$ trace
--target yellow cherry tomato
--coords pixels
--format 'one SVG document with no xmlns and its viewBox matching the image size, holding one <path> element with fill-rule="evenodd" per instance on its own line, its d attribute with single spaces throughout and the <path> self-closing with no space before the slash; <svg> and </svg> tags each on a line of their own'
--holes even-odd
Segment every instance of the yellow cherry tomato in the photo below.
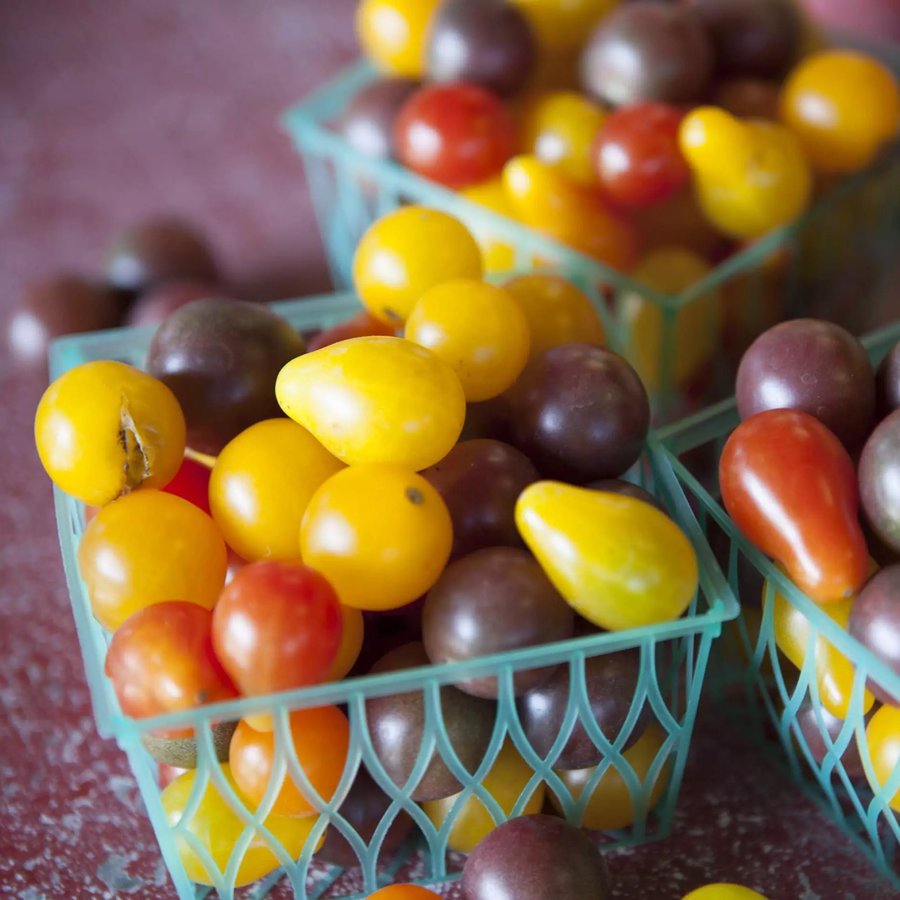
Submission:
<svg viewBox="0 0 900 900">
<path fill-rule="evenodd" d="M 62 490 L 89 505 L 101 506 L 121 495 L 140 487 L 162 488 L 174 477 L 184 458 L 186 431 L 185 420 L 177 399 L 165 384 L 132 366 L 113 361 L 96 361 L 80 365 L 59 376 L 45 391 L 38 405 L 35 418 L 35 440 L 39 456 L 48 475 Z"/>
<path fill-rule="evenodd" d="M 442 0 L 361 0 L 356 13 L 356 28 L 359 42 L 363 50 L 379 69 L 393 75 L 416 78 L 424 74 L 426 39 L 431 17 Z"/>
<path fill-rule="evenodd" d="M 189 879 L 200 884 L 215 885 L 214 874 L 224 873 L 238 840 L 246 829 L 245 821 L 240 818 L 212 780 L 207 783 L 199 803 L 189 820 L 182 824 L 185 811 L 191 803 L 197 771 L 192 769 L 180 775 L 166 787 L 160 796 L 168 825 L 173 829 L 178 853 Z M 260 879 L 282 865 L 261 833 L 255 832 L 243 855 L 234 880 L 234 886 L 242 886 Z M 292 861 L 298 859 L 317 820 L 316 816 L 301 818 L 269 815 L 264 823 Z M 211 873 L 202 857 L 195 852 L 185 834 L 190 834 L 211 856 L 219 873 Z M 240 799 L 240 793 L 228 764 L 221 764 L 222 775 Z"/>
<path fill-rule="evenodd" d="M 850 706 L 855 675 L 855 668 L 852 661 L 821 635 L 817 634 L 814 646 L 815 676 L 821 705 L 839 719 L 846 719 Z M 773 628 L 776 644 L 780 650 L 798 669 L 802 669 L 807 653 L 812 625 L 805 615 L 776 590 L 773 594 Z M 846 600 L 820 605 L 821 612 L 846 631 L 855 597 Z M 868 712 L 874 704 L 874 696 L 866 689 L 863 698 L 863 713 Z M 768 591 L 764 589 L 763 598 L 765 604 Z"/>
<path fill-rule="evenodd" d="M 296 358 L 283 367 L 276 381 L 276 398 L 286 414 L 305 428 L 333 455 L 350 465 L 369 463 L 391 463 L 420 471 L 444 458 L 459 437 L 465 418 L 465 395 L 456 372 L 433 352 L 404 339 L 385 335 L 348 339 Z"/>
<path fill-rule="evenodd" d="M 900 126 L 900 92 L 896 78 L 888 68 L 873 58 L 857 52 L 845 50 L 830 50 L 813 54 L 802 60 L 788 75 L 780 99 L 781 119 L 798 137 L 814 168 L 822 173 L 845 173 L 859 170 L 871 163 L 883 146 L 894 139 Z"/>
<path fill-rule="evenodd" d="M 374 316 L 395 327 L 402 323 L 422 294 L 432 286 L 453 278 L 480 278 L 484 271 L 479 247 L 469 230 L 456 218 L 440 211 L 417 206 L 407 206 L 393 212 L 376 221 L 364 234 L 357 248 L 353 264 L 353 281 L 360 299 Z"/>
<path fill-rule="evenodd" d="M 459 852 L 469 853 L 498 825 L 483 802 L 474 795 L 462 802 L 459 809 L 454 812 L 454 806 L 460 797 L 459 793 L 446 798 L 423 803 L 422 807 L 436 828 L 441 828 L 450 816 L 454 817 L 448 835 L 448 848 Z M 482 782 L 482 787 L 497 803 L 506 817 L 510 816 L 533 775 L 533 770 L 521 757 L 513 744 L 508 742 L 501 747 L 496 760 Z M 522 805 L 516 815 L 533 815 L 540 812 L 544 801 L 544 784 L 537 784 Z"/>
<path fill-rule="evenodd" d="M 620 314 L 630 338 L 630 345 L 626 354 L 648 389 L 652 391 L 675 386 L 684 387 L 712 360 L 721 343 L 721 303 L 718 291 L 713 289 L 697 297 L 670 314 L 672 319 L 666 319 L 660 306 L 639 293 L 627 291 L 621 299 Z M 643 259 L 633 272 L 633 280 L 661 294 L 678 295 L 708 274 L 712 268 L 702 257 L 688 250 L 672 247 L 654 251 Z"/>
<path fill-rule="evenodd" d="M 637 806 L 626 781 L 614 765 L 610 765 L 599 779 L 585 806 L 580 823 L 581 827 L 593 830 L 607 831 L 625 828 L 634 823 L 638 813 Z M 644 811 L 648 813 L 655 807 L 665 790 L 671 768 L 671 758 L 667 760 L 652 786 L 647 784 L 648 774 L 664 742 L 665 734 L 657 724 L 650 724 L 634 744 L 624 752 L 623 756 L 633 770 L 639 784 L 641 795 L 645 801 Z M 594 775 L 596 768 L 575 770 L 555 770 L 575 800 L 579 800 Z M 556 795 L 550 792 L 551 801 L 557 809 L 561 808 Z"/>
<path fill-rule="evenodd" d="M 586 41 L 594 27 L 614 8 L 619 4 L 620 0 L 512 0 L 513 4 L 524 13 L 536 35 L 540 48 L 545 52 L 554 56 L 565 55 L 582 45 Z"/>
<path fill-rule="evenodd" d="M 524 106 L 521 122 L 521 145 L 524 152 L 532 154 L 544 162 L 555 166 L 567 176 L 578 182 L 596 184 L 598 180 L 592 153 L 593 144 L 607 114 L 599 105 L 573 90 L 539 93 Z"/>
<path fill-rule="evenodd" d="M 584 343 L 602 347 L 605 342 L 605 329 L 599 313 L 586 294 L 569 281 L 556 275 L 535 273 L 514 278 L 504 284 L 504 288 L 518 303 L 528 322 L 530 333 L 530 359 L 537 357 L 550 348 L 571 343 Z"/>
<path fill-rule="evenodd" d="M 866 773 L 873 791 L 880 793 L 900 763 L 900 709 L 884 704 L 873 714 L 866 727 L 866 738 L 869 756 L 872 766 L 872 774 Z M 895 811 L 900 811 L 900 789 L 887 799 L 889 807 Z"/>
<path fill-rule="evenodd" d="M 508 197 L 520 221 L 556 239 L 621 271 L 628 271 L 634 264 L 637 251 L 637 236 L 632 222 L 606 204 L 597 191 L 573 181 L 553 166 L 529 155 L 513 157 L 504 167 L 503 178 Z"/>
<path fill-rule="evenodd" d="M 297 535 L 305 508 L 314 491 L 329 477 L 343 467 L 343 463 L 327 451 L 306 429 L 289 419 L 272 419 L 257 423 L 239 434 L 222 449 L 212 470 L 209 486 L 209 498 L 212 515 L 229 546 L 244 559 L 250 561 L 269 559 L 299 561 Z"/>
<path fill-rule="evenodd" d="M 490 399 L 504 392 L 515 382 L 527 362 L 529 351 L 530 331 L 526 317 L 516 300 L 502 288 L 471 279 L 458 279 L 445 282 L 428 290 L 413 309 L 406 323 L 405 338 L 428 349 L 449 364 L 459 377 L 467 401 L 474 402 Z"/>
<path fill-rule="evenodd" d="M 150 605 L 174 599 L 188 601 L 212 610 L 224 585 L 227 566 L 226 546 L 212 519 L 195 505 L 174 495 L 150 489 L 145 489 L 125 496 L 102 508 L 87 525 L 78 550 L 79 571 L 86 584 L 93 612 L 102 625 L 109 630 L 117 629 L 130 615 Z"/>
<path fill-rule="evenodd" d="M 613 631 L 677 619 L 686 609 L 697 591 L 698 573 L 696 554 L 689 540 L 671 518 L 653 506 L 635 498 L 543 480 L 527 487 L 516 502 L 515 517 L 519 532 L 556 588 L 578 613 L 599 627 Z"/>
<path fill-rule="evenodd" d="M 384 465 L 359 465 L 343 470 L 324 483 L 310 501 L 301 527 L 300 540 L 303 561 L 323 574 L 331 582 L 343 604 L 359 609 L 382 610 L 400 607 L 420 597 L 435 583 L 448 559 L 452 543 L 452 524 L 446 505 L 435 489 L 421 476 L 401 467 Z"/>
<path fill-rule="evenodd" d="M 506 272 L 515 268 L 517 259 L 516 246 L 499 236 L 489 223 L 478 223 L 471 228 L 481 250 L 485 274 Z M 497 177 L 461 189 L 460 194 L 469 201 L 499 215 L 514 219 L 515 213 L 506 195 L 505 189 L 501 178 Z"/>
<path fill-rule="evenodd" d="M 765 896 L 754 890 L 734 883 L 715 883 L 698 888 L 684 896 L 683 900 L 768 900 Z"/>
<path fill-rule="evenodd" d="M 740 120 L 721 109 L 701 106 L 687 114 L 682 122 L 679 137 L 681 149 L 693 172 L 699 201 L 709 219 L 724 233 L 737 238 L 755 238 L 795 219 L 807 206 L 811 197 L 812 179 L 809 164 L 797 137 L 784 126 L 761 120 Z"/>
</svg>

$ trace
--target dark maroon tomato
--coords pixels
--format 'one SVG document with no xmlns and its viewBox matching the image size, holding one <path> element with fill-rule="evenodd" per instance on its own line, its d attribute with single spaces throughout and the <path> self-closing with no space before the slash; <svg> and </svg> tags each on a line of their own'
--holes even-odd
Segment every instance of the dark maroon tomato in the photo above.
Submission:
<svg viewBox="0 0 900 900">
<path fill-rule="evenodd" d="M 876 378 L 877 396 L 877 412 L 879 418 L 883 418 L 895 410 L 900 408 L 900 341 L 892 349 L 879 367 Z"/>
<path fill-rule="evenodd" d="M 407 693 L 371 698 L 366 701 L 366 720 L 375 753 L 391 780 L 400 788 L 405 786 L 412 772 L 426 732 L 426 706 L 422 691 L 412 691 Z M 449 685 L 440 689 L 441 716 L 450 744 L 464 767 L 473 773 L 482 761 L 494 728 L 495 704 L 466 694 Z M 441 799 L 459 791 L 461 786 L 436 749 L 419 782 L 407 788 L 410 798 L 417 802 Z M 380 660 L 372 670 L 373 674 L 430 665 L 430 661 L 421 643 L 412 643 L 398 648 Z"/>
<path fill-rule="evenodd" d="M 520 378 L 512 394 L 513 443 L 534 463 L 543 476 L 581 484 L 603 478 L 617 478 L 637 460 L 643 448 L 650 420 L 650 409 L 646 390 L 633 368 L 619 355 L 606 349 L 582 344 L 569 344 L 550 349 L 533 361 Z"/>
<path fill-rule="evenodd" d="M 640 657 L 638 653 L 628 650 L 585 659 L 585 689 L 593 718 L 610 743 L 617 739 L 629 713 L 637 686 L 640 669 Z M 570 700 L 571 675 L 569 666 L 562 666 L 544 683 L 523 696 L 518 700 L 519 718 L 530 743 L 542 758 L 546 758 L 559 734 Z M 569 738 L 555 761 L 551 761 L 554 769 L 568 770 L 588 768 L 598 765 L 603 757 L 580 721 L 576 721 Z M 643 732 L 647 714 L 646 703 L 626 740 L 623 749 L 632 745 Z"/>
<path fill-rule="evenodd" d="M 526 550 L 508 547 L 494 547 L 480 550 L 450 564 L 428 594 L 422 616 L 423 642 L 430 660 L 435 664 L 468 660 L 483 656 L 566 639 L 573 636 L 574 612 L 553 586 L 539 565 Z M 497 678 L 491 676 L 471 678 L 456 684 L 460 690 L 478 697 L 494 698 L 498 696 Z M 514 692 L 520 694 L 545 681 L 553 671 L 553 667 L 515 671 L 513 676 Z"/>
<path fill-rule="evenodd" d="M 797 319 L 776 325 L 757 338 L 744 354 L 737 373 L 736 392 L 738 407 L 742 420 L 765 410 L 784 408 L 799 410 L 813 415 L 829 428 L 848 448 L 859 447 L 873 425 L 875 398 L 874 374 L 864 349 L 856 338 L 836 324 L 813 319 Z"/>
<path fill-rule="evenodd" d="M 900 564 L 894 564 L 879 570 L 867 583 L 858 595 L 852 606 L 849 622 L 849 632 L 900 677 Z M 882 702 L 900 706 L 900 697 L 894 697 L 869 677 L 868 688 Z"/>
<path fill-rule="evenodd" d="M 462 877 L 463 893 L 467 900 L 611 900 L 612 894 L 606 865 L 598 847 L 582 830 L 554 816 L 530 815 L 513 819 L 497 827 L 482 840 L 466 860 Z"/>
<path fill-rule="evenodd" d="M 476 85 L 460 83 L 428 86 L 420 89 L 404 104 L 395 123 L 394 136 L 397 155 L 401 162 L 425 177 L 450 187 L 460 188 L 483 181 L 497 174 L 515 151 L 516 124 L 500 100 L 490 92 Z"/>
<path fill-rule="evenodd" d="M 211 249 L 205 239 L 193 226 L 176 218 L 160 217 L 146 220 L 122 232 L 114 241 L 108 255 L 106 268 L 107 282 L 125 295 L 135 296 L 166 281 L 193 281 L 203 283 L 216 283 L 218 279 L 217 265 Z"/>
<path fill-rule="evenodd" d="M 807 699 L 796 712 L 796 720 L 800 732 L 816 762 L 822 765 L 830 748 L 826 744 L 816 711 L 816 707 Z M 839 761 L 850 779 L 863 778 L 865 774 L 856 739 L 852 737 Z M 845 723 L 824 708 L 819 706 L 819 712 L 826 731 L 832 742 L 836 741 Z"/>
<path fill-rule="evenodd" d="M 110 291 L 79 276 L 63 274 L 36 282 L 28 286 L 19 304 L 11 310 L 5 322 L 6 342 L 13 360 L 21 364 L 45 366 L 50 342 L 64 335 L 106 329 L 118 325 L 123 309 L 122 304 Z"/>
<path fill-rule="evenodd" d="M 353 97 L 337 123 L 337 130 L 351 146 L 364 155 L 384 159 L 394 157 L 393 127 L 399 110 L 419 86 L 415 80 L 400 78 L 383 78 L 368 84 Z"/>
<path fill-rule="evenodd" d="M 658 499 L 643 488 L 631 482 L 618 479 L 603 479 L 585 484 L 585 487 L 595 490 L 609 492 L 632 497 L 647 503 L 663 512 L 667 512 Z"/>
<path fill-rule="evenodd" d="M 617 203 L 628 206 L 648 206 L 664 200 L 678 192 L 688 182 L 690 171 L 679 147 L 678 134 L 683 114 L 681 110 L 662 102 L 643 102 L 614 111 L 604 122 L 597 136 L 593 152 L 600 183 L 607 196 Z"/>
<path fill-rule="evenodd" d="M 426 51 L 426 68 L 429 80 L 433 82 L 470 81 L 503 96 L 515 93 L 521 89 L 531 73 L 536 59 L 535 41 L 528 22 L 520 11 L 506 0 L 445 0 L 432 19 Z"/>
<path fill-rule="evenodd" d="M 793 0 L 689 0 L 688 5 L 694 10 L 709 34 L 714 50 L 716 68 L 721 75 L 767 78 L 778 78 L 788 69 L 798 54 L 802 37 L 802 22 Z"/>
<path fill-rule="evenodd" d="M 159 325 L 170 315 L 178 309 L 196 300 L 221 296 L 221 290 L 212 284 L 203 284 L 188 282 L 168 282 L 142 295 L 131 307 L 126 318 L 126 324 L 133 326 Z"/>
<path fill-rule="evenodd" d="M 486 401 L 467 404 L 465 420 L 460 440 L 469 440 L 483 438 L 509 442 L 511 435 L 511 402 L 508 392 Z"/>
<path fill-rule="evenodd" d="M 221 299 L 205 299 L 192 302 L 178 309 L 163 322 L 153 338 L 148 359 L 148 371 L 169 386 L 181 404 L 187 423 L 188 445 L 198 451 L 216 455 L 228 441 L 255 422 L 282 415 L 274 394 L 275 380 L 281 368 L 289 361 L 304 352 L 304 341 L 286 321 L 265 307 L 245 302 Z"/>
<path fill-rule="evenodd" d="M 607 16 L 588 39 L 581 57 L 581 79 L 584 90 L 593 97 L 614 106 L 623 106 L 650 100 L 679 104 L 699 100 L 706 90 L 713 69 L 713 52 L 709 37 L 693 11 L 681 5 L 660 3 L 655 0 L 641 0 L 617 9 Z"/>
<path fill-rule="evenodd" d="M 527 457 L 510 445 L 491 439 L 476 439 L 458 443 L 443 460 L 420 473 L 440 492 L 450 512 L 453 526 L 453 547 L 451 558 L 458 558 L 483 547 L 502 546 L 518 547 L 523 545 L 514 520 L 515 503 L 524 488 L 539 479 L 539 474 Z"/>
<path fill-rule="evenodd" d="M 722 82 L 718 87 L 714 95 L 714 105 L 721 107 L 733 115 L 741 118 L 777 120 L 779 115 L 779 107 L 780 85 L 775 82 L 753 79 L 736 79 Z"/>
<path fill-rule="evenodd" d="M 364 842 L 369 843 L 390 804 L 391 800 L 375 782 L 365 768 L 360 768 L 347 795 L 338 810 Z M 360 865 L 359 858 L 343 834 L 335 827 L 329 827 L 325 833 L 325 840 L 316 854 L 317 859 L 344 868 L 354 868 Z M 387 860 L 398 850 L 411 830 L 413 824 L 407 812 L 400 811 L 389 827 L 380 846 L 380 857 Z"/>
<path fill-rule="evenodd" d="M 869 523 L 876 535 L 885 545 L 896 553 L 900 553 L 900 409 L 884 419 L 871 435 L 865 445 L 859 463 L 859 482 L 861 503 Z"/>
</svg>

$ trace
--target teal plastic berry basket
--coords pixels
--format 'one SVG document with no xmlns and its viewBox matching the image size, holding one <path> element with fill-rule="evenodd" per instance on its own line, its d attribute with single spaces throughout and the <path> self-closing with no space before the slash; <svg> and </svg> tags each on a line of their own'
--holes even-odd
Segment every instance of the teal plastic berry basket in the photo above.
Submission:
<svg viewBox="0 0 900 900">
<path fill-rule="evenodd" d="M 718 644 L 708 683 L 724 713 L 738 713 L 744 728 L 777 760 L 786 765 L 793 777 L 819 805 L 832 815 L 896 886 L 900 887 L 900 815 L 888 803 L 900 789 L 900 764 L 884 785 L 874 775 L 865 733 L 866 719 L 863 703 L 866 681 L 871 678 L 895 696 L 900 696 L 900 678 L 803 593 L 764 554 L 747 541 L 721 505 L 716 473 L 722 446 L 739 421 L 736 404 L 732 398 L 659 432 L 661 446 L 691 502 L 727 573 L 730 585 L 741 604 L 741 614 Z M 823 641 L 852 664 L 852 679 L 841 693 L 849 699 L 844 719 L 837 718 L 822 707 L 815 659 L 822 654 Z M 798 669 L 777 649 L 773 617 L 775 592 L 810 622 L 803 663 Z M 863 339 L 872 361 L 877 364 L 900 339 L 900 321 Z"/>
<path fill-rule="evenodd" d="M 414 203 L 441 209 L 462 219 L 480 241 L 508 247 L 510 275 L 539 267 L 558 272 L 580 286 L 591 298 L 604 320 L 610 346 L 635 364 L 649 388 L 658 420 L 673 418 L 730 393 L 735 367 L 744 348 L 763 330 L 779 320 L 808 314 L 839 322 L 859 335 L 889 322 L 892 284 L 900 280 L 895 257 L 900 241 L 900 146 L 894 146 L 868 170 L 843 180 L 794 223 L 773 232 L 725 260 L 685 290 L 669 294 L 655 290 L 539 232 L 490 211 L 390 161 L 368 158 L 351 147 L 333 127 L 355 94 L 377 76 L 371 65 L 360 61 L 284 114 L 284 125 L 302 157 L 335 285 L 352 288 L 352 258 L 360 236 L 373 221 L 402 204 Z M 884 60 L 900 75 L 900 52 L 890 45 L 860 47 Z M 712 364 L 695 366 L 679 356 L 693 345 L 706 347 L 714 356 Z M 835 45 L 860 44 L 835 35 Z M 858 303 L 860 295 L 870 298 L 865 306 Z"/>
<path fill-rule="evenodd" d="M 267 867 L 274 870 L 256 886 L 256 898 L 284 878 L 297 897 L 364 896 L 399 873 L 404 881 L 435 883 L 459 876 L 459 857 L 447 852 L 449 833 L 470 799 L 480 800 L 495 822 L 535 809 L 541 792 L 571 821 L 580 822 L 596 790 L 618 796 L 627 813 L 603 838 L 612 845 L 635 844 L 665 835 L 670 830 L 711 646 L 725 622 L 737 615 L 737 605 L 667 460 L 652 440 L 635 474 L 661 501 L 691 540 L 700 561 L 700 587 L 687 613 L 678 621 L 621 632 L 598 634 L 472 661 L 362 677 L 264 697 L 249 698 L 152 719 L 136 720 L 123 715 L 103 668 L 109 636 L 93 618 L 86 589 L 79 575 L 76 552 L 84 524 L 83 507 L 58 489 L 55 498 L 62 554 L 99 733 L 115 738 L 126 752 L 179 897 L 203 896 L 210 888 L 195 884 L 178 851 L 187 847 L 198 856 L 220 898 L 231 898 L 242 878 L 243 855 L 271 852 Z M 274 714 L 276 763 L 270 787 L 257 810 L 250 810 L 229 783 L 215 753 L 212 725 L 267 711 Z M 342 706 L 350 722 L 349 752 L 338 789 L 330 800 L 317 795 L 287 738 L 290 712 L 331 704 Z M 495 676 L 500 688 L 488 747 L 474 771 L 468 771 L 453 751 L 442 711 L 442 689 L 465 678 Z M 365 712 L 375 698 L 401 695 L 422 706 L 424 735 L 408 785 L 395 785 L 376 755 Z M 545 756 L 539 755 L 526 739 L 513 690 L 514 672 L 549 666 L 569 667 L 570 692 L 560 734 Z M 142 743 L 157 728 L 193 728 L 197 738 L 197 768 L 191 797 L 179 823 L 168 821 L 160 797 L 159 768 Z M 605 736 L 590 713 L 584 670 L 593 658 L 621 652 L 632 654 L 639 673 L 626 720 L 617 735 Z M 129 329 L 63 338 L 51 348 L 51 373 L 54 377 L 77 364 L 96 359 L 117 359 L 142 366 L 153 329 Z M 234 850 L 220 869 L 186 828 L 206 790 L 214 791 L 238 820 Z M 292 852 L 278 841 L 269 813 L 285 772 L 318 810 L 304 845 Z M 418 781 L 435 752 L 462 786 L 460 796 L 441 827 L 436 827 L 406 789 Z M 361 836 L 340 812 L 341 804 L 359 771 L 365 769 L 390 800 L 373 835 Z M 326 328 L 360 309 L 355 296 L 348 294 L 276 304 L 274 308 L 303 332 Z M 580 797 L 573 796 L 553 766 L 575 724 L 581 724 L 603 757 L 596 769 L 581 772 Z M 498 805 L 481 784 L 503 748 L 512 745 L 525 763 L 520 793 Z M 360 865 L 344 870 L 319 862 L 312 852 L 327 828 L 343 834 Z M 382 849 L 390 825 L 403 814 L 411 820 L 410 837 L 399 851 Z"/>
</svg>

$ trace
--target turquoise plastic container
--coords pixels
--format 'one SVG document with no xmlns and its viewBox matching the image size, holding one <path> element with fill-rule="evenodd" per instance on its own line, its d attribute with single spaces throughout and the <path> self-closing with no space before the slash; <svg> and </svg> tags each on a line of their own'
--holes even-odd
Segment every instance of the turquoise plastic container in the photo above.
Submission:
<svg viewBox="0 0 900 900">
<path fill-rule="evenodd" d="M 352 97 L 377 75 L 367 63 L 360 61 L 284 114 L 284 125 L 302 157 L 335 285 L 352 288 L 352 258 L 360 236 L 375 219 L 407 202 L 443 209 L 463 220 L 482 243 L 502 244 L 509 250 L 509 275 L 541 267 L 558 272 L 580 286 L 593 300 L 605 323 L 609 345 L 635 364 L 648 387 L 659 419 L 669 420 L 729 394 L 739 356 L 752 339 L 776 321 L 806 315 L 832 319 L 860 335 L 889 321 L 892 284 L 900 278 L 894 256 L 900 240 L 900 147 L 895 146 L 869 169 L 846 179 L 825 194 L 801 218 L 728 257 L 697 282 L 676 293 L 661 293 L 539 232 L 485 209 L 393 162 L 366 158 L 345 142 L 333 127 Z M 676 349 L 689 343 L 714 350 L 714 363 L 684 372 Z M 864 47 L 900 73 L 900 53 L 891 47 Z M 853 42 L 837 36 L 833 43 L 843 45 Z"/>
<path fill-rule="evenodd" d="M 128 756 L 179 898 L 201 896 L 208 890 L 191 882 L 177 851 L 186 842 L 200 856 L 220 897 L 232 898 L 241 855 L 252 840 L 265 842 L 282 868 L 260 883 L 256 896 L 285 876 L 297 897 L 364 896 L 391 879 L 397 868 L 412 859 L 414 879 L 427 884 L 458 876 L 459 858 L 446 854 L 449 831 L 469 796 L 481 799 L 495 822 L 520 813 L 541 784 L 569 820 L 579 822 L 596 783 L 620 779 L 631 799 L 632 822 L 607 833 L 611 845 L 634 844 L 665 835 L 670 830 L 711 646 L 725 622 L 737 615 L 737 604 L 666 458 L 652 439 L 634 477 L 652 489 L 689 537 L 700 561 L 700 588 L 685 616 L 674 622 L 617 633 L 606 633 L 460 663 L 359 678 L 270 696 L 245 699 L 152 719 L 136 720 L 123 715 L 103 668 L 109 636 L 93 618 L 86 590 L 78 572 L 76 551 L 84 525 L 83 506 L 57 489 L 55 495 L 61 549 L 99 734 L 115 738 Z M 226 782 L 215 756 L 210 724 L 273 711 L 276 725 L 277 773 L 287 772 L 321 811 L 299 860 L 292 858 L 262 824 L 272 805 L 274 790 L 269 790 L 256 813 L 249 810 Z M 394 785 L 376 757 L 366 722 L 366 704 L 371 698 L 406 693 L 420 694 L 426 713 L 425 737 L 411 781 L 419 778 L 435 747 L 464 789 L 445 825 L 437 829 L 403 789 Z M 189 821 L 205 785 L 211 785 L 246 826 L 226 868 L 220 872 L 184 828 L 167 823 L 160 799 L 157 764 L 144 747 L 141 739 L 157 728 L 192 726 L 198 736 L 198 765 L 193 799 L 181 822 Z M 316 795 L 286 738 L 290 711 L 330 704 L 342 704 L 350 721 L 350 748 L 340 785 L 330 801 Z M 496 675 L 500 689 L 492 738 L 478 770 L 468 773 L 452 752 L 441 713 L 440 687 L 468 677 Z M 544 759 L 533 750 L 523 732 L 512 690 L 514 671 L 554 665 L 569 666 L 572 687 L 561 735 Z M 626 649 L 640 658 L 640 676 L 623 729 L 611 743 L 592 720 L 585 690 L 585 660 Z M 51 375 L 55 377 L 74 366 L 93 359 L 118 359 L 142 366 L 153 328 L 110 331 L 61 339 L 51 347 Z M 372 839 L 364 841 L 338 811 L 359 767 L 365 767 L 392 800 Z M 574 722 L 581 721 L 604 758 L 587 783 L 581 801 L 571 795 L 552 767 Z M 327 327 L 360 309 L 355 296 L 347 294 L 275 304 L 275 308 L 302 332 Z M 529 776 L 514 806 L 503 809 L 479 786 L 506 742 L 511 742 L 526 763 Z M 356 872 L 345 872 L 312 860 L 312 851 L 327 827 L 343 833 L 361 862 Z M 413 819 L 412 837 L 398 854 L 390 855 L 379 852 L 386 830 L 401 810 Z M 652 749 L 643 766 L 622 747 L 643 728 Z"/>
<path fill-rule="evenodd" d="M 864 687 L 870 677 L 896 696 L 900 696 L 900 678 L 804 595 L 763 553 L 747 541 L 722 507 L 716 475 L 721 447 L 739 421 L 735 400 L 727 400 L 659 433 L 660 441 L 727 573 L 730 585 L 741 603 L 741 614 L 718 644 L 708 680 L 725 714 L 737 713 L 746 732 L 787 768 L 808 794 L 831 815 L 894 883 L 900 888 L 900 816 L 887 803 L 900 789 L 900 765 L 882 786 L 874 776 L 865 736 Z M 854 670 L 849 708 L 842 724 L 822 716 L 814 651 L 819 641 L 827 641 L 851 662 Z M 804 664 L 798 669 L 779 652 L 775 642 L 773 616 L 775 590 L 810 622 Z M 871 359 L 876 365 L 900 339 L 900 321 L 863 339 Z M 859 753 L 863 774 L 855 773 L 860 764 L 848 764 L 854 751 Z"/>
</svg>

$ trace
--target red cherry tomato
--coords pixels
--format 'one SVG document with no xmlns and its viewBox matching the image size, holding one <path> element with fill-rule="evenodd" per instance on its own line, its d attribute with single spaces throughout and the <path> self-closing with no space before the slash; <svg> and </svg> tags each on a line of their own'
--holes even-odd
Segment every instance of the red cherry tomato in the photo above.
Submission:
<svg viewBox="0 0 900 900">
<path fill-rule="evenodd" d="M 320 683 L 326 679 L 337 655 L 342 633 L 342 616 L 337 596 L 328 581 L 316 571 L 300 564 L 270 561 L 250 564 L 240 569 L 223 591 L 213 614 L 213 642 L 217 655 L 243 695 L 257 695 Z"/>
<path fill-rule="evenodd" d="M 208 610 L 191 602 L 171 601 L 152 605 L 133 614 L 114 633 L 106 655 L 105 672 L 112 681 L 123 712 L 127 715 L 142 718 L 193 708 L 208 703 L 232 699 L 238 695 L 235 687 L 214 653 L 211 636 L 212 616 Z M 191 736 L 193 729 L 189 728 L 159 730 L 158 736 L 173 738 Z"/>
<path fill-rule="evenodd" d="M 689 168 L 679 148 L 678 135 L 683 113 L 677 108 L 661 102 L 644 102 L 617 110 L 608 117 L 600 129 L 594 147 L 594 158 L 600 181 L 606 194 L 615 201 L 626 206 L 648 206 L 674 195 L 689 179 Z"/>
<path fill-rule="evenodd" d="M 312 337 L 307 343 L 307 351 L 311 352 L 340 341 L 356 337 L 383 335 L 389 336 L 397 333 L 391 325 L 386 324 L 366 310 L 362 310 L 352 317 L 328 329 L 322 331 Z"/>
<path fill-rule="evenodd" d="M 456 83 L 423 87 L 412 96 L 401 109 L 395 122 L 394 135 L 398 158 L 407 166 L 425 177 L 450 187 L 460 188 L 484 181 L 498 174 L 505 163 L 514 154 L 517 129 L 514 121 L 498 98 L 485 89 L 471 84 Z"/>
<path fill-rule="evenodd" d="M 757 547 L 781 563 L 798 587 L 817 602 L 834 602 L 852 597 L 866 580 L 869 569 L 867 546 L 858 521 L 858 490 L 853 463 L 840 441 L 815 417 L 797 410 L 775 409 L 753 415 L 740 424 L 727 441 L 719 465 L 720 484 L 726 509 L 744 533 Z"/>
<path fill-rule="evenodd" d="M 208 492 L 210 477 L 210 468 L 195 460 L 185 457 L 180 467 L 173 478 L 162 490 L 169 493 L 187 500 L 210 515 Z"/>
</svg>

